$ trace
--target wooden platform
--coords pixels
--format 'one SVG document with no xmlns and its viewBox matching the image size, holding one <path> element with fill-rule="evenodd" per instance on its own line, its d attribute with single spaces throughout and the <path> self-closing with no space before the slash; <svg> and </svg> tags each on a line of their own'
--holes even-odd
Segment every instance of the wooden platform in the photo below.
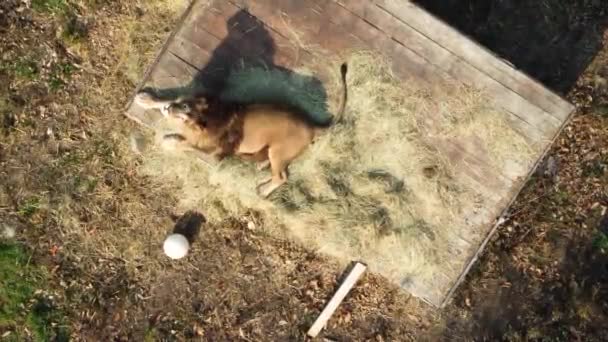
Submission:
<svg viewBox="0 0 608 342">
<path fill-rule="evenodd" d="M 306 48 L 314 45 L 315 51 L 323 51 L 328 56 L 359 49 L 373 49 L 391 59 L 394 72 L 402 79 L 432 86 L 450 79 L 481 88 L 491 95 L 491 101 L 509 113 L 508 123 L 532 144 L 542 145 L 541 151 L 546 151 L 573 111 L 573 106 L 415 5 L 404 0 L 200 0 L 194 2 L 146 75 L 142 86 L 166 88 L 187 86 L 194 82 L 205 83 L 206 88 L 221 86 L 221 81 L 231 67 L 249 58 L 261 59 L 265 63 L 292 69 L 312 62 L 315 56 Z M 439 306 L 444 305 L 468 271 L 496 227 L 497 220 L 519 192 L 529 175 L 535 168 L 536 162 L 529 163 L 524 170 L 517 168 L 496 169 L 486 162 L 484 156 L 479 155 L 474 143 L 457 139 L 436 147 L 448 156 L 456 171 L 455 176 L 477 188 L 485 195 L 484 207 L 466 214 L 470 227 L 466 232 L 462 232 L 463 240 L 456 255 L 460 276 L 446 276 L 408 288 L 413 294 Z M 147 112 L 131 104 L 126 115 L 142 124 L 149 125 L 160 119 L 160 114 L 153 111 Z M 541 160 L 543 153 L 539 151 L 533 161 Z M 317 75 L 322 81 L 325 75 Z"/>
</svg>

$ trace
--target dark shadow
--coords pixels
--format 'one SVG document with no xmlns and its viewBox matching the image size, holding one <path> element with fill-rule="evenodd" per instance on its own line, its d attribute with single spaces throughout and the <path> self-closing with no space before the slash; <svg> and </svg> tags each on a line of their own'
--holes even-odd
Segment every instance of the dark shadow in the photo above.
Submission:
<svg viewBox="0 0 608 342">
<path fill-rule="evenodd" d="M 274 104 L 284 106 L 320 125 L 327 124 L 331 119 L 327 104 L 327 94 L 320 80 L 315 77 L 299 74 L 275 63 L 276 44 L 264 24 L 245 10 L 241 10 L 227 21 L 228 34 L 217 47 L 206 65 L 200 67 L 199 71 L 190 84 L 180 88 L 164 89 L 148 89 L 165 99 L 173 99 L 181 95 L 204 95 L 216 97 L 227 102 L 239 104 Z"/>
<path fill-rule="evenodd" d="M 182 235 L 186 237 L 191 244 L 193 243 L 200 232 L 202 226 L 206 221 L 205 217 L 201 214 L 197 212 L 193 211 L 188 211 L 178 219 L 174 227 L 173 233 Z"/>
<path fill-rule="evenodd" d="M 563 95 L 572 89 L 579 77 L 602 47 L 604 30 L 608 29 L 608 1 L 562 0 L 530 1 L 520 0 L 413 0 L 419 5 L 508 61 L 549 88 Z"/>
<path fill-rule="evenodd" d="M 608 237 L 604 232 L 608 223 L 608 213 L 603 215 L 601 209 L 592 209 L 575 217 L 566 216 L 563 220 L 555 221 L 542 233 L 537 222 L 551 220 L 552 214 L 571 205 L 568 197 L 562 198 L 557 191 L 550 200 L 542 200 L 538 203 L 539 211 L 527 222 L 524 218 L 515 226 L 510 224 L 514 233 L 502 230 L 490 245 L 457 291 L 452 302 L 445 311 L 446 328 L 434 340 L 453 341 L 455 336 L 466 336 L 467 341 L 603 341 L 608 334 L 608 255 Z"/>
<path fill-rule="evenodd" d="M 605 323 L 608 316 L 607 290 L 605 285 L 608 280 L 608 257 L 587 241 L 570 241 L 565 247 L 567 251 L 559 267 L 557 275 L 546 275 L 547 281 L 539 281 L 518 269 L 515 262 L 505 263 L 504 276 L 509 281 L 502 284 L 492 283 L 486 287 L 483 302 L 473 304 L 472 308 L 465 308 L 471 311 L 471 318 L 463 320 L 452 314 L 443 337 L 447 341 L 453 334 L 472 337 L 475 341 L 491 341 L 508 340 L 508 337 L 518 337 L 522 340 L 536 340 L 541 337 L 549 341 L 587 341 L 599 336 L 608 336 L 608 328 Z M 456 302 L 465 302 L 470 294 L 460 290 L 459 296 L 455 298 Z M 504 260 L 513 258 L 505 253 L 499 257 Z"/>
</svg>

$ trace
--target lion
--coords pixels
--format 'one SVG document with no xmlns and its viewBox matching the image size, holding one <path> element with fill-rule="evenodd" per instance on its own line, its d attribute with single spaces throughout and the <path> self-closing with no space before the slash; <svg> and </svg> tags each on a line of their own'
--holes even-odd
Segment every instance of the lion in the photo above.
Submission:
<svg viewBox="0 0 608 342">
<path fill-rule="evenodd" d="M 200 95 L 172 100 L 162 100 L 148 92 L 142 91 L 136 95 L 135 102 L 147 109 L 159 109 L 167 119 L 176 121 L 178 132 L 164 136 L 164 143 L 174 148 L 193 151 L 206 161 L 217 161 L 232 155 L 244 160 L 258 162 L 258 171 L 270 167 L 272 176 L 258 183 L 256 189 L 260 196 L 266 198 L 287 181 L 287 170 L 290 163 L 300 156 L 313 141 L 315 136 L 330 125 L 321 126 L 311 122 L 295 111 L 278 105 L 258 104 L 244 105 L 224 102 L 215 97 Z M 332 117 L 334 123 L 343 116 L 348 96 L 346 77 L 348 64 L 344 63 L 340 67 L 341 74 L 342 92 L 338 112 Z"/>
</svg>

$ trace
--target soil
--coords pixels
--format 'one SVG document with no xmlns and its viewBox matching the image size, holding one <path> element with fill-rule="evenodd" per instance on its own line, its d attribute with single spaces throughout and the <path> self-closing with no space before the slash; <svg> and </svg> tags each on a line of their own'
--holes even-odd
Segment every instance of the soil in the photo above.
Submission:
<svg viewBox="0 0 608 342">
<path fill-rule="evenodd" d="M 160 242 L 182 214 L 172 211 L 177 200 L 159 184 L 136 173 L 137 159 L 124 143 L 134 126 L 121 115 L 137 76 L 153 57 L 151 53 L 171 29 L 180 11 L 160 12 L 162 1 L 141 3 L 121 1 L 6 0 L 0 4 L 0 185 L 0 216 L 2 223 L 16 229 L 18 241 L 33 254 L 31 262 L 48 267 L 53 305 L 65 313 L 73 341 L 170 341 L 193 340 L 218 341 L 278 341 L 305 340 L 305 332 L 340 282 L 342 269 L 332 262 L 298 246 L 265 235 L 263 221 L 254 213 L 217 222 L 203 222 L 188 258 L 171 263 L 160 253 Z M 335 341 L 508 340 L 603 341 L 608 335 L 608 49 L 606 45 L 606 6 L 602 1 L 578 1 L 567 4 L 544 0 L 542 11 L 533 6 L 488 5 L 482 16 L 475 5 L 452 17 L 456 25 L 551 87 L 564 92 L 577 106 L 577 113 L 558 138 L 546 162 L 512 207 L 509 215 L 447 308 L 438 312 L 372 274 L 365 275 L 334 316 L 321 336 Z M 499 30 L 508 21 L 530 22 L 550 13 L 556 18 L 569 13 L 579 13 L 559 25 L 562 35 L 553 51 L 542 45 L 557 34 L 548 26 L 514 30 L 510 36 Z M 19 326 L 2 326 L 0 336 L 8 339 Z M 444 6 L 446 13 L 454 10 L 455 1 Z"/>
</svg>

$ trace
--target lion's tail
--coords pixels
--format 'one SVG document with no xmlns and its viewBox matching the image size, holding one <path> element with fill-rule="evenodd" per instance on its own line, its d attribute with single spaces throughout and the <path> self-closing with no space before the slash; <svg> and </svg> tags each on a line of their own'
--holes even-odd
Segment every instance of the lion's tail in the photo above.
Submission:
<svg viewBox="0 0 608 342">
<path fill-rule="evenodd" d="M 342 91 L 342 95 L 341 100 L 338 111 L 334 116 L 332 121 L 335 123 L 338 123 L 342 121 L 346 107 L 347 102 L 348 98 L 348 89 L 346 77 L 348 71 L 348 67 L 347 63 L 343 63 L 340 69 L 341 75 Z"/>
<path fill-rule="evenodd" d="M 326 124 L 317 126 L 314 128 L 315 136 L 322 134 L 330 127 L 335 124 L 342 122 L 346 108 L 348 97 L 348 90 L 346 77 L 348 70 L 347 63 L 343 63 L 340 68 L 341 76 L 342 90 L 342 94 L 339 105 L 338 110 L 332 117 L 330 121 Z"/>
</svg>

